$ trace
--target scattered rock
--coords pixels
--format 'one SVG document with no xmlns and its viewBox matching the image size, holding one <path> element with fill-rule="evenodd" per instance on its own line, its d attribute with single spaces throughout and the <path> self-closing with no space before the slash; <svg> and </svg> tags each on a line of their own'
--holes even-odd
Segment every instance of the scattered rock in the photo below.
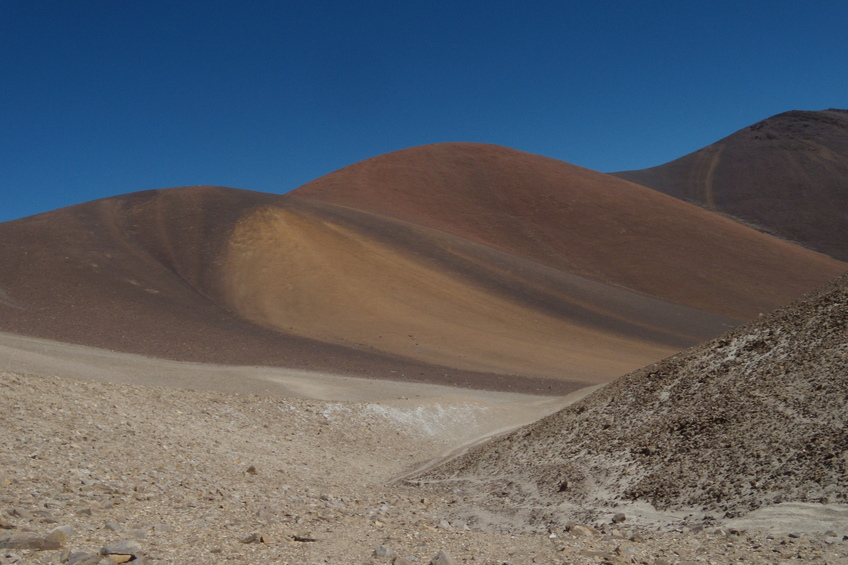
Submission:
<svg viewBox="0 0 848 565">
<path fill-rule="evenodd" d="M 253 533 L 240 539 L 240 543 L 246 544 L 259 543 L 268 543 L 268 539 L 264 536 L 257 533 Z"/>
<path fill-rule="evenodd" d="M 276 521 L 277 510 L 273 506 L 269 505 L 263 505 L 257 512 L 257 516 L 260 520 L 264 522 L 269 523 Z"/>
<path fill-rule="evenodd" d="M 11 513 L 12 515 L 25 520 L 33 520 L 33 514 L 26 510 L 21 508 L 13 508 Z"/>
<path fill-rule="evenodd" d="M 613 524 L 618 524 L 624 522 L 626 519 L 626 515 L 623 513 L 618 513 L 613 516 L 612 521 Z"/>
<path fill-rule="evenodd" d="M 72 552 L 70 555 L 65 565 L 98 565 L 103 557 L 102 555 L 96 553 L 86 552 Z"/>
<path fill-rule="evenodd" d="M 575 525 L 570 525 L 567 529 L 572 535 L 577 536 L 591 537 L 595 533 L 592 529 L 584 525 L 574 524 Z"/>
<path fill-rule="evenodd" d="M 41 551 L 62 549 L 67 541 L 73 530 L 67 526 L 56 528 L 45 534 L 41 534 L 26 532 L 0 535 L 0 548 L 5 549 L 32 550 Z"/>
<path fill-rule="evenodd" d="M 456 561 L 443 551 L 441 549 L 430 561 L 430 565 L 457 565 Z"/>
<path fill-rule="evenodd" d="M 380 545 L 375 548 L 375 549 L 372 555 L 379 558 L 392 558 L 397 557 L 397 553 L 393 550 L 384 546 Z"/>
<path fill-rule="evenodd" d="M 125 540 L 102 547 L 100 550 L 100 555 L 134 555 L 140 553 L 140 547 L 137 542 L 129 540 Z"/>
</svg>

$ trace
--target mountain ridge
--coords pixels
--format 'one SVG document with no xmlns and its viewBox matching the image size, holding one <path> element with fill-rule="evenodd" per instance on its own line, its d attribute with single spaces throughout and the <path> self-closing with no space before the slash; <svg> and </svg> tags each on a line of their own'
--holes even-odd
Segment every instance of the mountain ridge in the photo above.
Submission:
<svg viewBox="0 0 848 565">
<path fill-rule="evenodd" d="M 608 380 L 719 333 L 833 278 L 848 266 L 759 233 L 639 185 L 554 160 L 495 146 L 475 144 L 441 144 L 392 153 L 337 171 L 285 196 L 219 187 L 187 187 L 131 193 L 0 224 L 0 259 L 10 268 L 0 273 L 0 331 L 180 360 L 305 368 L 340 373 L 500 387 L 518 386 L 553 393 Z"/>
<path fill-rule="evenodd" d="M 744 128 L 706 147 L 662 165 L 646 169 L 611 173 L 616 176 L 742 220 L 765 231 L 841 260 L 848 260 L 848 244 L 844 236 L 848 231 L 848 217 L 844 212 L 848 207 L 848 110 L 830 109 L 821 111 L 792 111 L 781 113 Z"/>
</svg>

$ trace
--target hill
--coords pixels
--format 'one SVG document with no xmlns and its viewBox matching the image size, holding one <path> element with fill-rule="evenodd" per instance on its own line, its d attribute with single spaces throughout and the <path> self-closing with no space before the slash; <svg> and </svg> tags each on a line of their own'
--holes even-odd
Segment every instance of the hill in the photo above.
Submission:
<svg viewBox="0 0 848 565">
<path fill-rule="evenodd" d="M 542 516 L 629 511 L 638 514 L 648 504 L 657 509 L 716 519 L 732 518 L 769 505 L 789 503 L 848 504 L 848 432 L 844 425 L 848 415 L 848 360 L 846 310 L 848 303 L 848 277 L 844 276 L 809 296 L 711 341 L 623 377 L 576 403 L 538 422 L 482 446 L 421 477 L 421 481 L 466 489 L 465 496 L 486 507 L 509 503 L 526 520 L 539 522 Z"/>
<path fill-rule="evenodd" d="M 848 180 L 848 110 L 831 109 L 823 111 L 791 111 L 774 116 L 743 129 L 711 145 L 666 164 L 643 170 L 618 172 L 612 174 L 676 197 L 740 219 L 762 230 L 842 260 L 848 260 Z"/>
<path fill-rule="evenodd" d="M 782 304 L 845 271 L 846 265 L 762 234 L 694 206 L 631 183 L 549 159 L 494 146 L 471 144 L 445 144 L 400 151 L 348 167 L 283 196 L 217 187 L 188 187 L 131 193 L 0 224 L 0 331 L 171 359 L 235 365 L 263 365 L 358 375 L 559 394 L 586 384 L 604 382 L 718 334 L 743 321 Z"/>
<path fill-rule="evenodd" d="M 722 217 L 617 178 L 552 159 L 493 145 L 457 143 L 417 147 L 372 158 L 345 168 L 307 184 L 291 193 L 295 196 L 335 204 L 441 230 L 555 268 L 695 308 L 745 320 L 783 304 L 837 276 L 843 267 L 748 229 Z"/>
</svg>

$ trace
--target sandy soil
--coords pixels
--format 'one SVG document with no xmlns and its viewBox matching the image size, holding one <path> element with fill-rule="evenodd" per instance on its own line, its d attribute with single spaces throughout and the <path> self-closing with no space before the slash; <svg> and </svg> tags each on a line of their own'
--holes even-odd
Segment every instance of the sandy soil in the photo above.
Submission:
<svg viewBox="0 0 848 565">
<path fill-rule="evenodd" d="M 124 541 L 134 542 L 138 562 L 261 563 L 426 563 L 442 550 L 456 563 L 604 563 L 789 562 L 848 563 L 848 544 L 831 523 L 844 523 L 844 515 L 836 514 L 806 530 L 798 521 L 787 527 L 786 516 L 754 516 L 754 521 L 686 531 L 672 518 L 651 528 L 632 523 L 636 514 L 613 526 L 607 518 L 579 529 L 535 528 L 507 521 L 491 522 L 483 529 L 455 520 L 457 500 L 450 495 L 423 491 L 398 480 L 433 463 L 452 457 L 485 438 L 539 418 L 581 397 L 586 390 L 564 399 L 349 378 L 276 369 L 220 367 L 162 361 L 4 334 L 0 339 L 0 427 L 0 523 L 14 528 L 0 531 L 0 541 L 42 535 L 59 526 L 71 526 L 65 550 L 0 549 L 0 563 L 54 563 L 94 556 L 103 545 Z M 373 555 L 379 545 L 387 548 L 388 558 Z M 809 513 L 809 507 L 790 510 Z"/>
</svg>

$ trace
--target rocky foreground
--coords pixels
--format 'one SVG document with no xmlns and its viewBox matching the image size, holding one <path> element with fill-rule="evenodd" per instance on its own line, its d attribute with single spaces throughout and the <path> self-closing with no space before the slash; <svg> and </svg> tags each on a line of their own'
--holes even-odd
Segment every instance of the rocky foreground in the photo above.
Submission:
<svg viewBox="0 0 848 565">
<path fill-rule="evenodd" d="M 656 510 L 680 514 L 686 524 L 704 528 L 787 503 L 805 504 L 821 513 L 834 512 L 842 515 L 842 530 L 848 523 L 848 318 L 848 277 L 843 277 L 809 296 L 725 335 L 619 379 L 585 399 L 512 434 L 487 443 L 458 458 L 417 477 L 416 484 L 443 491 L 451 490 L 468 505 L 532 524 L 561 524 L 565 517 L 584 516 L 590 519 L 621 511 L 642 513 L 646 522 Z"/>
<path fill-rule="evenodd" d="M 848 563 L 848 531 L 768 533 L 713 526 L 648 528 L 633 525 L 629 516 L 606 516 L 592 523 L 530 526 L 489 518 L 485 527 L 454 518 L 460 499 L 448 491 L 437 495 L 391 480 L 484 431 L 479 424 L 492 408 L 469 402 L 462 404 L 418 403 L 408 400 L 377 403 L 323 402 L 78 381 L 71 379 L 0 372 L 0 563 L 79 564 L 136 563 L 446 564 L 613 563 L 672 564 L 679 563 Z"/>
</svg>

